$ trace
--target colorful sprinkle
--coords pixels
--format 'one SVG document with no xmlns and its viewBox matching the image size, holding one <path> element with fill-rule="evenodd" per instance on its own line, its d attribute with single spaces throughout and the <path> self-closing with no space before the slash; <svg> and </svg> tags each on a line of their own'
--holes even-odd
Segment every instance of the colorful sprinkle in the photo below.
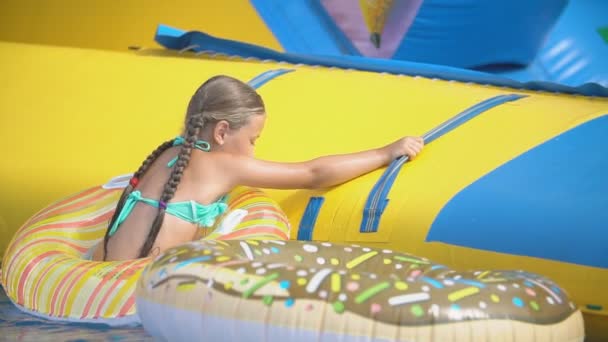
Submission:
<svg viewBox="0 0 608 342">
<path fill-rule="evenodd" d="M 549 297 L 546 297 L 547 302 L 552 305 L 556 304 L 554 303 L 556 302 L 552 299 L 554 298 Z"/>
<path fill-rule="evenodd" d="M 538 311 L 539 311 L 540 307 L 539 306 L 535 301 L 531 301 L 530 303 L 530 307 L 531 306 L 533 310 Z"/>
<path fill-rule="evenodd" d="M 356 280 L 360 280 L 360 275 L 355 273 L 356 274 L 352 274 L 351 277 L 351 279 Z"/>
<path fill-rule="evenodd" d="M 340 295 L 339 293 L 338 299 L 341 301 L 346 301 L 348 298 L 346 294 L 342 293 Z"/>
<path fill-rule="evenodd" d="M 395 264 L 395 268 L 398 269 L 402 269 L 403 265 L 401 264 Z"/>
<path fill-rule="evenodd" d="M 526 288 L 525 290 L 528 295 L 534 297 L 536 296 L 536 292 L 533 290 L 529 288 Z"/>
<path fill-rule="evenodd" d="M 410 277 L 415 278 L 419 276 L 422 272 L 422 271 L 418 269 L 416 270 L 415 270 L 410 273 Z"/>
<path fill-rule="evenodd" d="M 416 317 L 420 317 L 424 314 L 424 310 L 423 309 L 420 305 L 416 304 L 412 306 L 410 310 L 412 314 Z"/>
<path fill-rule="evenodd" d="M 418 259 L 414 258 L 401 256 L 399 255 L 395 255 L 394 257 L 395 259 L 400 261 L 412 263 L 417 264 L 428 264 L 428 262 Z"/>
<path fill-rule="evenodd" d="M 233 287 L 233 283 L 231 282 L 227 282 L 224 284 L 224 288 L 227 290 L 229 290 Z"/>
<path fill-rule="evenodd" d="M 429 310 L 429 311 L 432 315 L 436 317 L 438 316 L 440 312 L 440 308 L 439 305 L 435 304 L 432 304 Z"/>
<path fill-rule="evenodd" d="M 255 252 L 253 253 L 259 256 L 263 255 L 262 254 L 262 252 L 258 249 L 254 249 L 253 251 Z"/>
<path fill-rule="evenodd" d="M 463 298 L 479 293 L 479 288 L 475 287 L 469 287 L 453 292 L 451 292 L 448 296 L 448 300 L 452 302 L 457 301 Z"/>
<path fill-rule="evenodd" d="M 266 273 L 268 271 L 264 268 L 260 268 L 256 270 L 256 274 L 261 275 Z"/>
<path fill-rule="evenodd" d="M 481 309 L 485 309 L 487 308 L 487 304 L 485 302 L 481 301 L 479 302 L 479 306 Z"/>
<path fill-rule="evenodd" d="M 348 252 L 352 252 L 352 248 L 348 247 L 344 247 L 344 251 Z"/>
<path fill-rule="evenodd" d="M 356 282 L 352 282 L 352 281 L 347 283 L 346 288 L 348 291 L 353 292 L 359 289 L 359 284 Z"/>
<path fill-rule="evenodd" d="M 311 253 L 316 253 L 318 251 L 318 247 L 314 245 L 306 244 L 303 246 L 304 251 Z"/>
<path fill-rule="evenodd" d="M 361 251 L 365 252 L 369 252 L 372 250 L 369 248 L 365 247 L 361 249 L 363 250 Z"/>
<path fill-rule="evenodd" d="M 456 311 L 460 311 L 461 309 L 461 307 L 457 304 L 452 304 L 450 307 L 451 310 Z"/>
<path fill-rule="evenodd" d="M 416 293 L 404 295 L 396 296 L 389 298 L 388 301 L 391 306 L 393 306 L 411 303 L 419 302 L 428 300 L 432 297 L 427 293 L 421 292 L 420 293 Z"/>
<path fill-rule="evenodd" d="M 407 290 L 409 286 L 408 285 L 406 282 L 398 281 L 394 283 L 394 285 L 397 290 L 403 291 Z"/>
<path fill-rule="evenodd" d="M 370 311 L 372 315 L 376 314 L 380 312 L 382 308 L 380 304 L 374 303 L 370 305 Z"/>
<path fill-rule="evenodd" d="M 320 298 L 327 298 L 328 294 L 328 292 L 324 290 L 321 290 L 318 294 Z"/>
<path fill-rule="evenodd" d="M 325 247 L 331 247 L 332 245 L 331 243 L 327 242 L 322 242 L 321 245 Z"/>
<path fill-rule="evenodd" d="M 279 277 L 279 273 L 274 273 L 265 277 L 254 284 L 248 289 L 243 292 L 243 298 L 248 298 L 256 291 L 267 284 L 271 282 Z"/>
<path fill-rule="evenodd" d="M 485 277 L 486 275 L 490 273 L 490 271 L 485 271 L 477 275 L 477 279 L 481 279 Z"/>
<path fill-rule="evenodd" d="M 392 260 L 387 258 L 384 258 L 383 261 L 384 264 L 387 265 L 392 263 Z"/>
<path fill-rule="evenodd" d="M 472 280 L 463 279 L 460 279 L 456 280 L 457 283 L 464 284 L 480 288 L 485 288 L 486 286 L 484 283 Z"/>
<path fill-rule="evenodd" d="M 503 291 L 503 292 L 506 291 L 506 287 L 503 285 L 501 284 L 497 286 L 498 290 Z"/>
<path fill-rule="evenodd" d="M 427 283 L 428 283 L 434 287 L 440 289 L 444 287 L 440 282 L 434 279 L 427 277 L 422 277 L 421 279 Z"/>
<path fill-rule="evenodd" d="M 302 277 L 307 276 L 308 272 L 305 270 L 298 270 L 296 273 L 296 275 Z"/>
<path fill-rule="evenodd" d="M 291 284 L 290 281 L 286 280 L 284 280 L 280 282 L 280 287 L 283 289 L 289 289 Z"/>
<path fill-rule="evenodd" d="M 355 301 L 358 305 L 364 302 L 378 293 L 387 289 L 391 286 L 389 282 L 383 282 L 381 283 L 373 286 L 365 290 L 357 296 L 356 296 Z"/>
<path fill-rule="evenodd" d="M 331 276 L 331 288 L 333 292 L 340 292 L 341 290 L 341 277 L 339 274 L 335 273 L 334 272 Z"/>
<path fill-rule="evenodd" d="M 298 278 L 297 280 L 297 284 L 300 286 L 304 286 L 307 282 L 307 279 L 305 278 Z"/>
<path fill-rule="evenodd" d="M 425 285 L 421 287 L 421 290 L 425 292 L 429 292 L 430 291 L 430 287 Z"/>
<path fill-rule="evenodd" d="M 365 254 L 361 255 L 346 263 L 346 268 L 351 269 L 357 266 L 373 257 L 379 253 L 377 251 L 373 251 Z"/>
<path fill-rule="evenodd" d="M 392 251 L 387 249 L 383 249 L 382 252 L 386 254 L 391 254 L 392 252 Z"/>
<path fill-rule="evenodd" d="M 249 260 L 253 260 L 254 258 L 251 249 L 248 244 L 243 241 L 242 241 L 239 243 L 244 252 L 246 256 Z"/>
<path fill-rule="evenodd" d="M 288 298 L 285 302 L 285 306 L 287 307 L 291 307 L 293 306 L 295 302 L 293 298 Z"/>
<path fill-rule="evenodd" d="M 316 260 L 318 264 L 323 265 L 325 264 L 325 259 L 321 257 L 318 257 Z"/>
<path fill-rule="evenodd" d="M 497 295 L 493 294 L 492 293 L 491 298 L 492 302 L 497 303 L 501 302 L 500 301 L 500 299 Z"/>
<path fill-rule="evenodd" d="M 284 241 L 276 240 L 269 240 L 266 242 L 276 244 L 283 246 L 285 245 L 285 242 Z"/>
<path fill-rule="evenodd" d="M 294 260 L 297 262 L 301 262 L 303 261 L 303 257 L 299 255 L 294 255 Z"/>
<path fill-rule="evenodd" d="M 307 293 L 312 293 L 316 291 L 321 283 L 332 271 L 331 269 L 327 268 L 321 270 L 314 275 L 310 280 L 306 288 Z"/>
<path fill-rule="evenodd" d="M 270 248 L 271 252 L 277 254 L 281 251 L 276 247 L 275 248 L 274 246 Z"/>
<path fill-rule="evenodd" d="M 331 258 L 330 261 L 331 265 L 339 265 L 339 260 L 336 258 Z"/>
<path fill-rule="evenodd" d="M 270 253 L 270 249 L 266 248 L 263 248 L 262 251 L 264 254 L 269 255 L 270 255 L 271 251 Z"/>
<path fill-rule="evenodd" d="M 343 313 L 345 309 L 345 307 L 344 303 L 340 301 L 337 301 L 332 304 L 333 308 L 336 313 Z"/>
<path fill-rule="evenodd" d="M 179 263 L 175 266 L 174 270 L 177 270 L 190 264 L 203 261 L 207 261 L 211 259 L 211 257 L 209 256 L 200 256 L 202 257 L 198 257 L 183 261 Z"/>
<path fill-rule="evenodd" d="M 514 297 L 512 300 L 513 304 L 518 307 L 523 307 L 525 303 L 524 304 L 523 300 L 518 297 Z"/>
<path fill-rule="evenodd" d="M 248 283 L 249 282 L 249 278 L 243 278 L 240 282 L 241 285 L 244 285 Z"/>
<path fill-rule="evenodd" d="M 262 300 L 265 305 L 270 306 L 272 303 L 274 299 L 273 296 L 269 295 L 265 295 Z"/>
</svg>

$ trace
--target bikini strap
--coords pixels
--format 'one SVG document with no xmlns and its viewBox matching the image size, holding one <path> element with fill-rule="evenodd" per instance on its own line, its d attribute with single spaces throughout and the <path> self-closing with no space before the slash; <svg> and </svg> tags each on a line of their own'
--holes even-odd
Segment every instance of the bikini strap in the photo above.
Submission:
<svg viewBox="0 0 608 342">
<path fill-rule="evenodd" d="M 132 211 L 138 201 L 141 201 L 154 206 L 158 205 L 155 201 L 142 197 L 140 190 L 136 190 L 131 192 L 125 201 L 123 206 L 119 215 L 111 227 L 109 232 L 109 236 L 113 236 L 117 230 L 119 226 L 123 223 Z"/>
<path fill-rule="evenodd" d="M 210 145 L 207 141 L 203 140 L 197 140 L 194 145 L 195 148 L 202 151 L 206 152 L 210 151 Z M 181 145 L 185 143 L 185 139 L 183 137 L 179 136 L 177 137 L 176 137 L 173 143 L 173 146 L 177 146 Z M 167 165 L 167 167 L 172 167 L 174 166 L 176 162 L 178 157 L 176 155 Z"/>
</svg>

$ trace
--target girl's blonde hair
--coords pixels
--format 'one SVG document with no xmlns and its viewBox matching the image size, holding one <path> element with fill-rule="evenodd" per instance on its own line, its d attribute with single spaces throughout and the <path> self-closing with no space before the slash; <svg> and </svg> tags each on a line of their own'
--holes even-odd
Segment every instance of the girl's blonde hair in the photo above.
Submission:
<svg viewBox="0 0 608 342">
<path fill-rule="evenodd" d="M 229 76 L 221 75 L 211 78 L 201 85 L 192 96 L 187 109 L 182 136 L 185 140 L 179 152 L 177 160 L 169 178 L 159 199 L 159 209 L 146 240 L 140 250 L 139 257 L 144 257 L 148 256 L 157 237 L 164 218 L 167 203 L 172 199 L 181 180 L 184 170 L 188 166 L 194 145 L 200 138 L 204 127 L 209 124 L 214 124 L 223 120 L 227 121 L 231 129 L 238 129 L 247 124 L 251 116 L 264 114 L 265 110 L 263 100 L 252 87 L 245 83 Z M 113 216 L 108 226 L 104 239 L 104 261 L 107 254 L 110 228 L 118 217 L 127 198 L 137 185 L 138 181 L 146 172 L 152 163 L 166 150 L 174 145 L 174 138 L 163 143 L 146 158 L 140 167 L 134 174 L 129 184 L 122 193 Z"/>
</svg>

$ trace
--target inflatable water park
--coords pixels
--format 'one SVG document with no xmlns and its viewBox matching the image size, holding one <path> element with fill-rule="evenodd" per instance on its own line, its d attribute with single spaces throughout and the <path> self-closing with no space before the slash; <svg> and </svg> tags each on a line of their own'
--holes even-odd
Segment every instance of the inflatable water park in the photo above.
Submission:
<svg viewBox="0 0 608 342">
<path fill-rule="evenodd" d="M 0 330 L 7 341 L 72 340 L 128 340 L 399 341 L 608 341 L 608 153 L 608 2 L 601 0 L 416 0 L 210 1 L 48 2 L 7 0 L 0 4 L 0 72 L 4 85 L 0 94 L 1 189 L 0 208 Z M 268 120 L 256 148 L 256 158 L 292 162 L 380 147 L 407 134 L 422 136 L 426 147 L 414 162 L 402 155 L 387 166 L 330 188 L 283 190 L 238 186 L 226 195 L 227 210 L 198 238 L 153 256 L 117 261 L 92 261 L 86 253 L 103 239 L 124 189 L 137 186 L 133 172 L 159 143 L 180 134 L 186 104 L 200 83 L 216 75 L 229 75 L 251 85 L 264 100 Z"/>
</svg>

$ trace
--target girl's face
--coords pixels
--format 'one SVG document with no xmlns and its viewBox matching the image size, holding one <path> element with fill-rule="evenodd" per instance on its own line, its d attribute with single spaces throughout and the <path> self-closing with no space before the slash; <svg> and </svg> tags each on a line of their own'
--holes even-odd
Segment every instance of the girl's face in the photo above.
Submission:
<svg viewBox="0 0 608 342">
<path fill-rule="evenodd" d="M 262 114 L 263 115 L 252 115 L 249 119 L 248 123 L 238 129 L 230 129 L 228 123 L 224 121 L 218 122 L 214 130 L 214 140 L 216 144 L 213 149 L 239 155 L 243 155 L 253 157 L 254 153 L 256 140 L 258 139 L 264 127 L 266 115 Z"/>
</svg>

